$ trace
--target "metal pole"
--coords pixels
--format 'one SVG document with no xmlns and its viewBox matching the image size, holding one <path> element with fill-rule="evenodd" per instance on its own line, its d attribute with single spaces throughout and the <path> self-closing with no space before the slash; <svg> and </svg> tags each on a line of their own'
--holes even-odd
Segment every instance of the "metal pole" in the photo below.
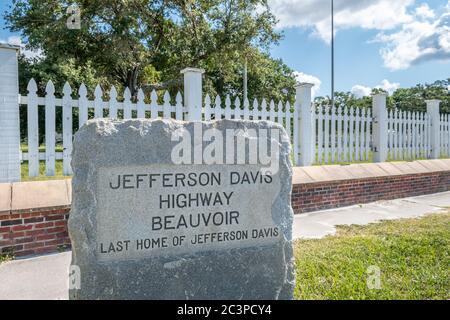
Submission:
<svg viewBox="0 0 450 320">
<path fill-rule="evenodd" d="M 334 110 L 335 104 L 335 96 L 334 91 L 335 93 L 334 86 L 334 0 L 331 0 L 331 50 L 332 48 L 331 57 L 331 90 L 332 110 Z"/>
</svg>

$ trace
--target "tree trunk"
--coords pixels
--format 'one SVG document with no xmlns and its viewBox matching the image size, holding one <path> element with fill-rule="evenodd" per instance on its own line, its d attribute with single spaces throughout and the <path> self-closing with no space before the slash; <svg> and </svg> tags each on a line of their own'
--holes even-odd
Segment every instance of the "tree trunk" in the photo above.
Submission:
<svg viewBox="0 0 450 320">
<path fill-rule="evenodd" d="M 139 68 L 140 67 L 136 66 L 127 72 L 127 84 L 126 84 L 129 89 L 131 93 L 132 98 L 136 99 L 135 98 L 137 97 L 138 87 L 138 83 Z"/>
</svg>

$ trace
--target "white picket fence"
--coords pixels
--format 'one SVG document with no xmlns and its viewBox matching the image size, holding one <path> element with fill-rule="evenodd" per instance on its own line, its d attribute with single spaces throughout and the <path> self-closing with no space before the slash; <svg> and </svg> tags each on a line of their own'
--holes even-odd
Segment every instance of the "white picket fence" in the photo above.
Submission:
<svg viewBox="0 0 450 320">
<path fill-rule="evenodd" d="M 394 111 L 390 110 L 388 118 L 388 137 L 389 159 L 392 160 L 405 160 L 426 159 L 430 156 L 431 150 L 431 125 L 430 118 L 426 112 L 416 112 Z"/>
<path fill-rule="evenodd" d="M 95 88 L 92 99 L 88 99 L 88 88 L 82 85 L 74 91 L 66 82 L 60 99 L 55 96 L 55 88 L 51 81 L 47 84 L 45 97 L 38 96 L 36 83 L 32 79 L 28 84 L 28 94 L 24 96 L 19 95 L 18 80 L 18 47 L 0 44 L 0 147 L 0 183 L 20 181 L 21 161 L 28 161 L 28 175 L 32 177 L 38 176 L 41 161 L 45 161 L 45 174 L 49 176 L 55 175 L 56 160 L 63 160 L 63 175 L 73 174 L 70 166 L 73 134 L 79 128 L 72 128 L 77 119 L 80 127 L 90 118 L 170 118 L 189 121 L 198 120 L 233 119 L 266 120 L 277 122 L 283 126 L 291 138 L 294 165 L 303 166 L 364 161 L 412 160 L 422 158 L 450 157 L 450 115 L 439 115 L 439 100 L 427 100 L 427 113 L 388 112 L 386 108 L 386 94 L 373 95 L 371 110 L 341 106 L 334 109 L 313 104 L 311 100 L 312 84 L 298 84 L 294 104 L 264 100 L 244 101 L 235 97 L 211 97 L 203 92 L 201 69 L 187 68 L 182 71 L 184 82 L 183 95 L 179 92 L 173 98 L 166 92 L 153 92 L 147 97 L 139 89 L 136 101 L 132 101 L 130 91 L 126 89 L 121 96 L 113 86 L 105 93 L 99 85 Z M 26 130 L 28 150 L 21 155 L 20 119 L 19 106 L 27 110 Z M 39 111 L 44 107 L 45 137 L 45 152 L 39 152 Z M 58 107 L 62 110 L 62 132 L 56 133 L 56 116 Z M 62 135 L 62 146 L 57 139 L 58 135 Z"/>
<path fill-rule="evenodd" d="M 450 115 L 448 114 L 441 114 L 440 117 L 440 143 L 441 157 L 446 157 L 450 156 Z"/>
<path fill-rule="evenodd" d="M 158 103 L 159 99 L 158 93 L 154 89 L 147 98 L 141 88 L 137 93 L 137 102 L 132 102 L 130 91 L 127 87 L 123 95 L 123 101 L 117 101 L 118 93 L 113 86 L 109 91 L 109 101 L 103 100 L 104 93 L 101 87 L 97 86 L 94 91 L 94 100 L 89 100 L 86 86 L 82 84 L 78 90 L 78 99 L 73 99 L 73 90 L 67 82 L 63 88 L 62 98 L 55 98 L 55 89 L 51 80 L 46 84 L 46 97 L 37 97 L 37 84 L 32 78 L 27 85 L 28 96 L 20 96 L 20 104 L 27 108 L 27 130 L 28 152 L 22 154 L 22 160 L 28 161 L 28 176 L 33 177 L 39 176 L 39 161 L 45 160 L 45 175 L 50 176 L 55 176 L 55 160 L 63 160 L 63 175 L 71 175 L 72 171 L 70 166 L 73 134 L 73 119 L 78 113 L 79 127 L 85 124 L 88 119 L 103 118 L 121 119 L 144 118 L 154 119 L 159 118 L 186 120 L 189 111 L 183 104 L 182 94 L 178 91 L 174 104 L 168 91 L 162 92 L 162 104 Z M 202 120 L 208 121 L 222 119 L 269 120 L 280 124 L 284 126 L 294 146 L 298 146 L 298 121 L 292 121 L 299 116 L 296 112 L 292 112 L 289 102 L 276 104 L 271 100 L 268 104 L 264 98 L 260 104 L 255 98 L 251 109 L 248 99 L 242 103 L 238 97 L 232 102 L 228 94 L 223 103 L 220 97 L 216 96 L 213 104 L 209 95 L 205 95 Z M 55 114 L 58 107 L 62 108 L 63 123 L 62 128 L 62 142 L 63 152 L 56 152 L 55 125 Z M 45 107 L 45 152 L 39 152 L 39 115 L 38 108 Z M 150 103 L 146 102 L 149 97 Z"/>
<path fill-rule="evenodd" d="M 317 106 L 313 113 L 313 134 L 315 134 L 316 148 L 316 154 L 315 163 L 320 164 L 326 164 L 363 161 L 368 161 L 369 157 L 371 140 L 371 128 L 372 118 L 371 111 L 367 109 L 356 108 L 344 106 L 333 108 L 329 106 Z"/>
<path fill-rule="evenodd" d="M 56 160 L 63 160 L 63 175 L 73 174 L 70 166 L 72 147 L 74 117 L 78 117 L 79 128 L 89 119 L 98 118 L 128 119 L 137 118 L 171 118 L 179 120 L 188 120 L 189 108 L 184 106 L 182 95 L 179 91 L 173 100 L 168 91 L 157 93 L 154 89 L 148 98 L 140 88 L 137 95 L 137 101 L 133 103 L 128 87 L 124 92 L 122 101 L 118 101 L 118 92 L 113 86 L 108 92 L 108 100 L 104 100 L 105 93 L 99 85 L 95 88 L 92 101 L 88 97 L 88 90 L 83 83 L 77 91 L 77 99 L 73 98 L 75 92 L 67 82 L 63 87 L 62 98 L 56 98 L 54 85 L 50 80 L 47 84 L 45 97 L 37 96 L 37 84 L 32 78 L 28 84 L 28 96 L 20 96 L 20 104 L 27 108 L 27 130 L 28 152 L 22 154 L 22 160 L 28 161 L 28 175 L 32 177 L 39 176 L 40 161 L 45 160 L 45 175 L 54 177 Z M 312 123 L 310 135 L 312 139 L 312 162 L 316 164 L 328 164 L 369 161 L 372 148 L 374 118 L 370 109 L 366 109 L 343 106 L 333 107 L 310 104 L 309 110 Z M 194 120 L 240 119 L 249 120 L 270 120 L 283 126 L 291 139 L 293 147 L 294 162 L 298 164 L 301 144 L 307 142 L 308 132 L 304 131 L 299 135 L 301 126 L 300 101 L 292 108 L 289 102 L 259 101 L 255 99 L 251 105 L 247 99 L 242 103 L 239 97 L 232 99 L 228 94 L 223 101 L 219 95 L 213 99 L 206 93 L 199 118 Z M 425 159 L 431 157 L 432 146 L 431 117 L 425 112 L 391 111 L 387 115 L 387 156 L 386 160 L 406 160 Z M 450 156 L 450 115 L 441 114 L 439 120 L 439 132 L 441 156 Z M 62 128 L 62 144 L 63 152 L 56 152 L 55 114 L 58 107 L 62 108 L 63 123 Z M 39 152 L 39 108 L 45 108 L 45 152 Z M 300 93 L 297 98 L 301 100 Z"/>
</svg>

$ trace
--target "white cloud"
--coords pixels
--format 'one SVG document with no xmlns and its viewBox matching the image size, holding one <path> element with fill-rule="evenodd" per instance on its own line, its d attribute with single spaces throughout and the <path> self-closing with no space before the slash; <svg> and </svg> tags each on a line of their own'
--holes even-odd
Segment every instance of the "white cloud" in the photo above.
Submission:
<svg viewBox="0 0 450 320">
<path fill-rule="evenodd" d="M 391 96 L 400 86 L 400 84 L 398 83 L 392 83 L 385 79 L 383 80 L 382 80 L 381 84 L 375 87 L 375 88 L 379 88 L 384 90 L 387 91 Z"/>
<path fill-rule="evenodd" d="M 404 23 L 409 22 L 413 19 L 407 12 L 407 7 L 414 3 L 414 0 L 341 0 L 335 2 L 335 26 L 336 30 L 355 27 L 367 29 L 388 30 L 398 26 Z M 330 0 L 269 0 L 269 6 L 279 20 L 278 28 L 300 27 L 313 29 L 315 35 L 327 42 L 331 40 Z"/>
<path fill-rule="evenodd" d="M 351 88 L 351 93 L 357 98 L 361 98 L 366 96 L 370 96 L 372 89 L 373 88 L 369 87 L 361 85 L 356 85 Z M 392 83 L 386 79 L 383 79 L 380 84 L 374 87 L 375 88 L 377 88 L 382 89 L 386 91 L 391 95 L 400 87 L 400 83 Z"/>
<path fill-rule="evenodd" d="M 372 88 L 361 85 L 356 85 L 351 88 L 351 93 L 357 98 L 361 98 L 365 96 L 370 96 L 371 92 L 372 92 Z"/>
<path fill-rule="evenodd" d="M 431 19 L 435 17 L 435 14 L 433 10 L 425 3 L 423 3 L 423 4 L 415 9 L 416 16 L 427 19 Z"/>
<path fill-rule="evenodd" d="M 360 28 L 379 31 L 380 32 L 372 42 L 378 42 L 382 44 L 380 52 L 386 67 L 391 70 L 405 69 L 415 64 L 428 60 L 450 60 L 450 1 L 443 7 L 436 8 L 436 13 L 425 1 L 405 0 L 337 0 L 335 4 L 335 28 L 336 32 L 343 29 L 352 28 Z M 329 44 L 331 37 L 330 0 L 268 0 L 269 6 L 279 20 L 278 27 L 283 28 L 299 27 L 313 30 L 311 33 Z"/>
<path fill-rule="evenodd" d="M 309 83 L 314 84 L 313 88 L 312 89 L 312 96 L 313 98 L 317 95 L 320 90 L 320 89 L 322 82 L 319 78 L 312 75 L 306 74 L 302 72 L 299 72 L 295 71 L 294 73 L 294 77 L 295 77 L 297 82 L 302 83 Z"/>
<path fill-rule="evenodd" d="M 424 61 L 433 60 L 450 60 L 450 8 L 448 8 L 446 13 L 442 14 L 436 21 L 416 21 L 405 24 L 399 30 L 389 34 L 381 33 L 376 37 L 375 41 L 386 45 L 379 51 L 384 61 L 385 66 L 391 70 L 401 70 Z"/>
<path fill-rule="evenodd" d="M 20 37 L 16 36 L 11 36 L 6 39 L 7 40 L 0 39 L 0 43 L 6 43 L 8 44 L 20 46 L 20 52 L 24 54 L 26 58 L 37 58 L 42 57 L 43 54 L 41 50 L 34 51 L 30 50 L 28 50 Z"/>
</svg>

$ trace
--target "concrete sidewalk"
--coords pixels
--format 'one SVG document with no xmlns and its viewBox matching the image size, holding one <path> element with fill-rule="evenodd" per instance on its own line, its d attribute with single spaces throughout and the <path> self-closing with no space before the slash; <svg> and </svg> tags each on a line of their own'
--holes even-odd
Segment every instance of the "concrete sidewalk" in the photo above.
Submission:
<svg viewBox="0 0 450 320">
<path fill-rule="evenodd" d="M 450 208 L 450 192 L 392 200 L 382 201 L 366 204 L 347 207 L 307 213 L 295 216 L 294 220 L 293 235 L 294 239 L 317 239 L 322 238 L 328 235 L 333 235 L 336 231 L 336 226 L 341 225 L 363 225 L 384 220 L 391 220 L 405 218 L 414 218 L 441 211 L 446 208 Z"/>
<path fill-rule="evenodd" d="M 375 203 L 336 209 L 314 212 L 296 216 L 294 222 L 294 239 L 307 238 L 315 239 L 336 233 L 336 225 L 346 225 L 355 224 L 362 225 L 383 220 L 388 220 L 419 217 L 424 215 L 441 211 L 445 208 L 450 208 L 450 192 L 388 201 L 380 201 Z M 5 299 L 67 299 L 68 273 L 71 256 L 70 252 L 61 253 L 6 262 L 0 265 L 0 300 Z"/>
</svg>

